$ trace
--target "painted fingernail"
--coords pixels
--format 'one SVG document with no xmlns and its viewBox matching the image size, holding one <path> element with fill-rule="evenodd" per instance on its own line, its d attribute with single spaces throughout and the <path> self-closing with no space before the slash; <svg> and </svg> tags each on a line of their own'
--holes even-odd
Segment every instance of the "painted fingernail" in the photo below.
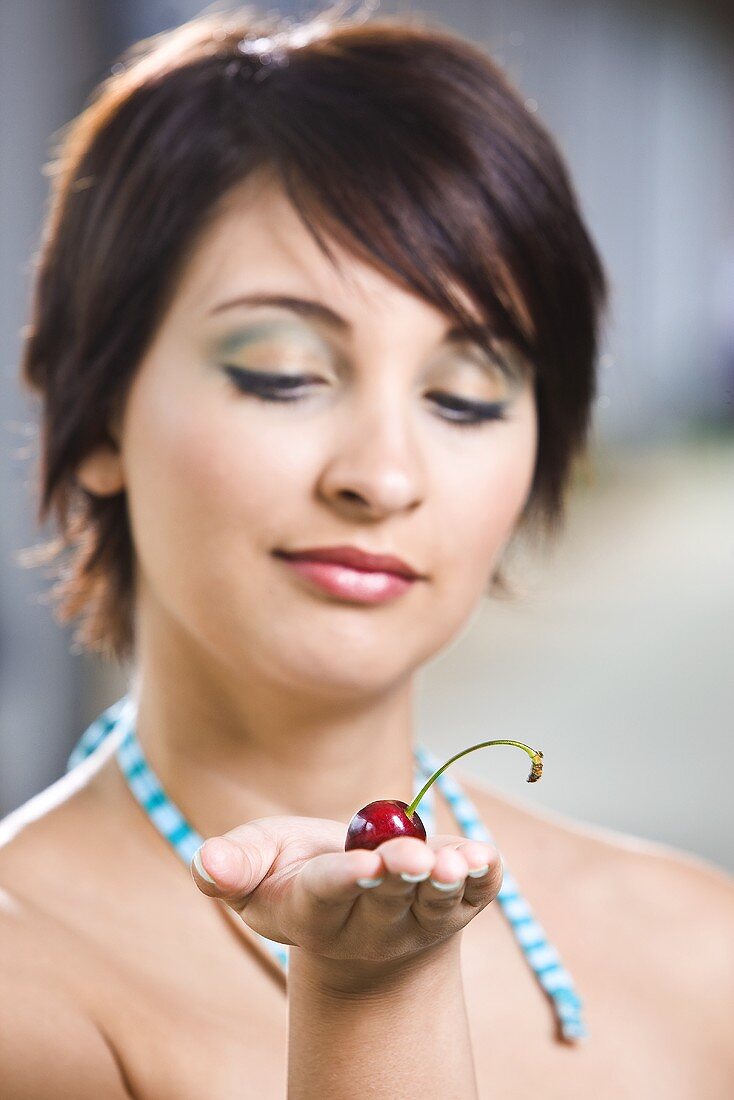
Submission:
<svg viewBox="0 0 734 1100">
<path fill-rule="evenodd" d="M 432 886 L 441 891 L 448 892 L 459 889 L 463 884 L 463 878 L 453 883 L 443 883 L 437 882 L 431 878 L 430 881 Z"/>
<path fill-rule="evenodd" d="M 196 851 L 191 861 L 191 863 L 196 869 L 201 878 L 213 885 L 217 885 L 216 881 L 210 876 L 203 866 L 200 855 L 202 844 Z"/>
<path fill-rule="evenodd" d="M 401 872 L 400 876 L 405 882 L 414 883 L 424 881 L 429 877 L 429 872 L 425 871 L 417 874 L 412 874 L 405 872 Z"/>
<path fill-rule="evenodd" d="M 482 877 L 487 874 L 489 869 L 489 865 L 485 863 L 485 865 L 472 869 L 467 872 L 469 876 L 476 878 Z"/>
<path fill-rule="evenodd" d="M 383 878 L 378 877 L 376 878 L 361 878 L 357 880 L 357 885 L 363 888 L 368 889 L 379 886 L 383 882 Z"/>
</svg>

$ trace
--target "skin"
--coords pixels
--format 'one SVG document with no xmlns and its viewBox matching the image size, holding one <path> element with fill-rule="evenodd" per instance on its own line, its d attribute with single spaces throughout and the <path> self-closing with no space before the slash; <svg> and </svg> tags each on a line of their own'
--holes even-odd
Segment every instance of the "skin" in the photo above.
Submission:
<svg viewBox="0 0 734 1100">
<path fill-rule="evenodd" d="M 732 885 L 717 872 L 644 844 L 577 826 L 465 784 L 583 994 L 595 1039 L 574 1051 L 554 1041 L 549 1010 L 494 900 L 502 876 L 498 851 L 460 838 L 445 803 L 437 801 L 437 835 L 426 845 L 409 838 L 388 842 L 375 852 L 343 851 L 346 823 L 358 807 L 412 790 L 413 688 L 416 673 L 468 625 L 526 501 L 538 443 L 531 387 L 514 390 L 507 419 L 465 429 L 443 420 L 430 391 L 490 401 L 508 392 L 445 344 L 448 319 L 345 254 L 341 275 L 330 266 L 271 180 L 252 178 L 194 253 L 114 429 L 119 449 L 99 449 L 77 473 L 93 493 L 127 492 L 137 559 L 139 740 L 165 790 L 206 838 L 201 861 L 217 885 L 184 868 L 132 800 L 114 759 L 100 762 L 76 789 L 68 776 L 42 808 L 29 809 L 0 839 L 0 972 L 0 1006 L 38 987 L 67 1057 L 79 1051 L 79 1066 L 122 1066 L 132 1096 L 214 1097 L 282 1095 L 287 1064 L 289 1097 L 354 1095 L 355 1082 L 368 1082 L 374 1096 L 410 1090 L 440 1096 L 644 1096 L 725 1098 L 734 1082 L 726 1020 L 730 994 Z M 397 599 L 374 607 L 340 600 L 313 589 L 271 555 L 271 550 L 339 543 L 399 554 L 427 576 Z M 266 404 L 233 389 L 221 368 L 223 344 L 230 362 L 268 370 L 252 344 L 230 347 L 264 322 L 284 326 L 278 339 L 326 383 L 300 403 Z M 352 327 L 340 334 L 272 307 L 210 311 L 240 294 L 267 290 L 329 303 Z M 263 958 L 249 928 L 293 944 L 287 1017 L 282 982 Z M 453 894 L 435 889 L 430 880 L 461 883 Z M 430 872 L 420 884 L 401 880 L 404 872 Z M 383 878 L 374 889 L 357 884 L 364 875 Z M 467 877 L 468 869 L 485 863 L 485 879 Z M 0 1035 L 13 1033 L 0 1008 Z"/>
</svg>

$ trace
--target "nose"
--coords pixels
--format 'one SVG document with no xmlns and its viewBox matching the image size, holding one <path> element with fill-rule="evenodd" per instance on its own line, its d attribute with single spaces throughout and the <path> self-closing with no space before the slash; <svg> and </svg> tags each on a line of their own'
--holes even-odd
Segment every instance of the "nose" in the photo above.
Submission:
<svg viewBox="0 0 734 1100">
<path fill-rule="evenodd" d="M 352 517 L 383 518 L 393 513 L 416 509 L 424 497 L 426 473 L 424 459 L 410 424 L 407 409 L 401 408 L 397 397 L 389 397 L 382 392 L 370 398 L 361 390 L 345 410 L 345 420 L 330 451 L 320 479 L 319 492 L 322 497 Z"/>
</svg>

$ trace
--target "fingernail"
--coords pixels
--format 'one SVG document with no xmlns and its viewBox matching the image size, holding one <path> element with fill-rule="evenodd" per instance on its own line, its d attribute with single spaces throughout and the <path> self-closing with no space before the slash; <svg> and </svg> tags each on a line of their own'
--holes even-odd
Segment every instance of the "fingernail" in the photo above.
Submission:
<svg viewBox="0 0 734 1100">
<path fill-rule="evenodd" d="M 203 843 L 196 851 L 191 861 L 191 863 L 196 869 L 199 875 L 206 881 L 213 885 L 217 885 L 216 881 L 210 876 L 203 866 L 200 853 L 203 846 Z"/>
<path fill-rule="evenodd" d="M 357 880 L 357 885 L 363 888 L 368 889 L 379 886 L 383 882 L 383 878 L 378 877 L 376 878 L 361 878 Z"/>
<path fill-rule="evenodd" d="M 424 881 L 429 877 L 429 871 L 415 874 L 411 874 L 406 872 L 401 872 L 400 876 L 405 882 L 414 883 Z"/>
<path fill-rule="evenodd" d="M 432 886 L 441 891 L 447 892 L 456 890 L 463 885 L 463 878 L 453 883 L 443 883 L 437 882 L 431 878 L 430 881 Z"/>
<path fill-rule="evenodd" d="M 472 869 L 467 872 L 469 876 L 476 878 L 482 877 L 487 874 L 489 869 L 489 865 L 485 863 L 485 865 Z"/>
</svg>

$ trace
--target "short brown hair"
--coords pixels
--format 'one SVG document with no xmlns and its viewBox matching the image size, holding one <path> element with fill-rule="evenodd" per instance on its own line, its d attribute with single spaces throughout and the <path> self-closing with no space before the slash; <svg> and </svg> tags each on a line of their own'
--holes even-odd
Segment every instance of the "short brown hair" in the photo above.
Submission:
<svg viewBox="0 0 734 1100">
<path fill-rule="evenodd" d="M 551 534 L 559 528 L 574 460 L 588 444 L 601 311 L 607 297 L 606 275 L 583 221 L 563 158 L 551 137 L 500 68 L 478 47 L 424 16 L 347 19 L 320 14 L 299 25 L 248 6 L 231 13 L 206 13 L 127 49 L 59 137 L 49 169 L 53 176 L 22 359 L 22 378 L 42 400 L 38 523 L 54 514 L 61 535 L 21 558 L 25 565 L 54 560 L 56 616 L 61 623 L 78 620 L 77 645 L 123 662 L 134 655 L 134 557 L 125 492 L 106 498 L 82 489 L 74 472 L 88 453 L 111 437 L 108 430 L 177 285 L 185 260 L 234 187 L 260 166 L 273 170 L 327 258 L 329 237 L 472 332 L 472 319 L 451 287 L 466 291 L 485 319 L 532 364 L 538 419 L 538 451 L 531 489 L 519 526 Z M 498 570 L 495 591 L 508 591 Z"/>
</svg>

